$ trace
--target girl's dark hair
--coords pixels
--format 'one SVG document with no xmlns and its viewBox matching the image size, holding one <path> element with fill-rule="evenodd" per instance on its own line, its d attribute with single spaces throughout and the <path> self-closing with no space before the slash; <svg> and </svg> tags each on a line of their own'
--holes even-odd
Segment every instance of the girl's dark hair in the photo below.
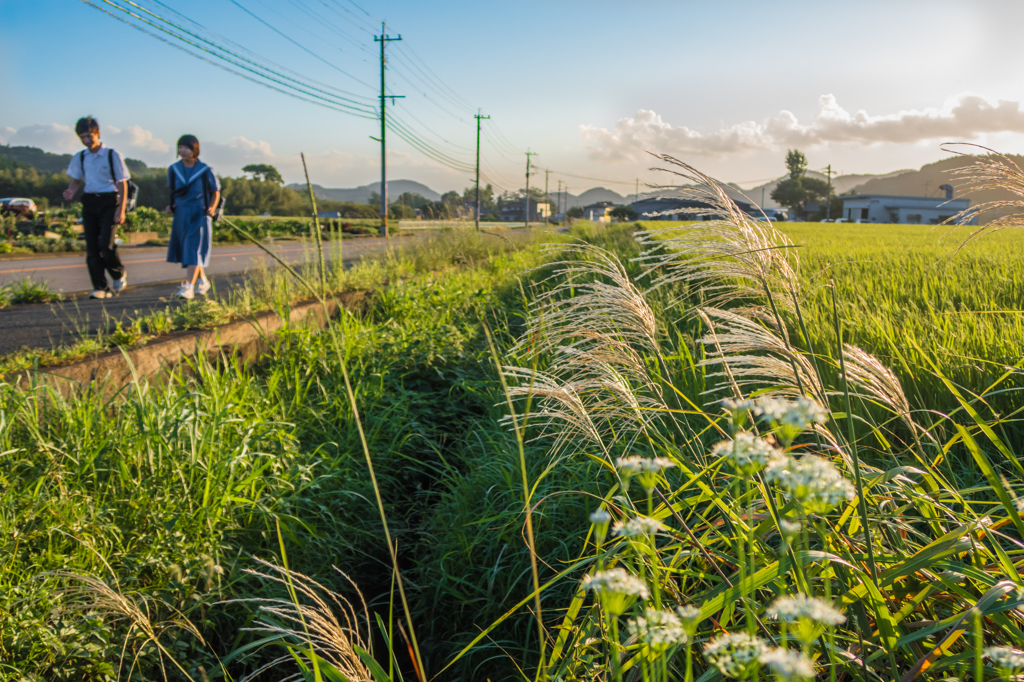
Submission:
<svg viewBox="0 0 1024 682">
<path fill-rule="evenodd" d="M 194 158 L 198 158 L 200 154 L 200 141 L 193 135 L 186 134 L 180 137 L 177 143 L 176 147 L 182 147 L 182 146 L 191 148 L 193 152 Z"/>
<path fill-rule="evenodd" d="M 97 120 L 90 116 L 82 117 L 76 122 L 75 129 L 76 134 L 79 136 L 90 132 L 94 132 L 98 134 L 100 130 L 99 125 Z"/>
</svg>

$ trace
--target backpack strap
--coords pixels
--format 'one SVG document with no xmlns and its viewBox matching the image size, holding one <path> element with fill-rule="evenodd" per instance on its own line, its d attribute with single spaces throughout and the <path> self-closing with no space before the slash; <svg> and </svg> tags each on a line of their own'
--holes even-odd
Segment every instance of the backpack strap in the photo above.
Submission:
<svg viewBox="0 0 1024 682">
<path fill-rule="evenodd" d="M 85 180 L 85 176 L 84 161 L 87 150 L 84 150 L 81 152 L 80 159 L 82 175 L 82 181 L 84 185 Z"/>
<path fill-rule="evenodd" d="M 111 175 L 112 181 L 116 188 L 117 183 L 116 176 L 113 165 L 113 155 L 114 151 L 111 147 L 108 150 L 108 164 Z"/>
</svg>

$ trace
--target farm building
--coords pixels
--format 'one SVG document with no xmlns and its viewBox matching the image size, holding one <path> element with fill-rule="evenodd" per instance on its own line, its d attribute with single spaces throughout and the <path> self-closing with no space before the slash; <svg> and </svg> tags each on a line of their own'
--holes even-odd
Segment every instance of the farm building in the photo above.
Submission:
<svg viewBox="0 0 1024 682">
<path fill-rule="evenodd" d="M 501 208 L 500 213 L 500 220 L 504 222 L 524 222 L 524 201 L 521 199 L 504 204 Z M 530 214 L 529 221 L 542 221 L 547 219 L 551 214 L 551 205 L 546 202 L 541 202 L 531 199 L 529 202 Z"/>
<path fill-rule="evenodd" d="M 685 220 L 705 220 L 705 212 L 712 210 L 710 204 L 696 200 L 671 197 L 651 197 L 638 200 L 631 205 L 639 219 L 650 220 L 680 221 Z M 746 202 L 735 202 L 741 210 L 752 215 L 760 215 L 754 205 Z"/>
<path fill-rule="evenodd" d="M 599 222 L 611 222 L 610 211 L 615 208 L 615 204 L 606 201 L 587 205 L 583 207 L 583 219 Z"/>
<path fill-rule="evenodd" d="M 923 224 L 939 224 L 970 207 L 970 198 L 953 198 L 952 186 L 944 185 L 940 188 L 946 190 L 946 197 L 926 197 L 866 194 L 841 197 L 843 201 L 843 219 L 850 222 L 858 221 L 876 223 Z M 969 224 L 978 224 L 976 218 Z"/>
</svg>

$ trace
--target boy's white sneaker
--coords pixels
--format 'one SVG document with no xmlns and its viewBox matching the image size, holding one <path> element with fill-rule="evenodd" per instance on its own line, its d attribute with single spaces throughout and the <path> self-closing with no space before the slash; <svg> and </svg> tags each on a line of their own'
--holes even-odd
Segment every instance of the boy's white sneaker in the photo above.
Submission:
<svg viewBox="0 0 1024 682">
<path fill-rule="evenodd" d="M 195 288 L 195 293 L 199 295 L 204 296 L 209 292 L 211 288 L 211 284 L 208 279 L 202 278 L 197 281 Z"/>
<path fill-rule="evenodd" d="M 119 294 L 126 288 L 127 284 L 127 275 L 126 270 L 121 279 L 117 279 L 112 282 L 112 288 L 114 294 Z"/>
<path fill-rule="evenodd" d="M 184 282 L 176 292 L 175 297 L 178 298 L 190 300 L 194 298 L 194 291 L 193 287 L 190 283 Z"/>
<path fill-rule="evenodd" d="M 112 297 L 113 294 L 107 290 L 93 290 L 89 296 L 90 299 L 104 299 Z"/>
</svg>

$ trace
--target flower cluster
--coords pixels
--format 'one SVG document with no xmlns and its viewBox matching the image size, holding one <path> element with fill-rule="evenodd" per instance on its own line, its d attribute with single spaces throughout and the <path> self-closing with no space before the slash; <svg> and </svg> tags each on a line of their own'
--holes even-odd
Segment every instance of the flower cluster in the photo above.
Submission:
<svg viewBox="0 0 1024 682">
<path fill-rule="evenodd" d="M 704 655 L 708 662 L 719 670 L 724 677 L 739 678 L 748 676 L 756 667 L 759 663 L 761 656 L 767 652 L 767 647 L 763 640 L 752 636 L 744 632 L 721 635 L 707 643 L 704 649 Z"/>
<path fill-rule="evenodd" d="M 801 397 L 794 401 L 790 401 L 773 398 L 764 398 L 757 400 L 752 409 L 754 414 L 771 423 L 795 428 L 801 431 L 811 427 L 815 423 L 822 424 L 827 421 L 827 411 L 816 402 L 805 397 Z"/>
<path fill-rule="evenodd" d="M 648 645 L 651 651 L 659 654 L 664 652 L 676 645 L 685 643 L 687 639 L 687 634 L 679 617 L 670 611 L 666 611 L 649 608 L 644 611 L 644 616 L 633 619 L 627 625 L 628 631 L 640 641 Z"/>
<path fill-rule="evenodd" d="M 984 650 L 984 655 L 989 658 L 994 668 L 1002 672 L 1016 674 L 1024 671 L 1024 651 L 1022 651 L 1008 647 L 989 647 Z"/>
<path fill-rule="evenodd" d="M 636 456 L 620 457 L 616 459 L 615 465 L 621 476 L 627 479 L 635 475 L 642 473 L 643 469 L 643 458 Z"/>
<path fill-rule="evenodd" d="M 643 599 L 648 598 L 649 594 L 646 584 L 640 579 L 622 568 L 614 568 L 584 576 L 584 589 L 630 595 Z"/>
<path fill-rule="evenodd" d="M 723 400 L 724 407 L 730 412 L 734 426 L 741 428 L 745 424 L 747 415 L 752 414 L 771 424 L 777 431 L 783 442 L 788 444 L 800 433 L 816 423 L 821 424 L 827 420 L 827 411 L 816 402 L 805 397 L 801 397 L 793 401 L 769 397 L 752 400 Z"/>
<path fill-rule="evenodd" d="M 655 519 L 641 516 L 632 518 L 622 522 L 617 522 L 613 527 L 615 533 L 625 538 L 643 537 L 654 534 L 667 528 L 664 525 Z"/>
<path fill-rule="evenodd" d="M 725 457 L 741 475 L 750 476 L 769 466 L 780 464 L 785 458 L 784 453 L 764 440 L 756 437 L 747 432 L 739 432 L 732 441 L 723 441 L 715 445 L 712 451 L 712 457 L 716 458 Z"/>
<path fill-rule="evenodd" d="M 806 619 L 827 626 L 837 626 L 846 621 L 845 615 L 826 601 L 816 598 L 799 594 L 778 598 L 767 610 L 768 615 L 791 623 Z"/>
<path fill-rule="evenodd" d="M 766 475 L 767 481 L 777 481 L 786 493 L 787 497 L 796 501 L 809 513 L 824 513 L 855 496 L 855 488 L 831 462 L 815 456 L 808 455 L 801 458 L 788 458 L 768 468 Z"/>
<path fill-rule="evenodd" d="M 612 618 L 625 612 L 636 599 L 646 599 L 650 596 L 647 585 L 640 579 L 621 568 L 613 568 L 584 576 L 583 583 L 584 589 L 596 592 L 603 606 Z"/>
<path fill-rule="evenodd" d="M 778 680 L 789 682 L 798 682 L 813 679 L 816 673 L 816 666 L 812 659 L 798 651 L 782 648 L 776 648 L 767 651 L 760 656 L 760 662 L 768 667 Z"/>
<path fill-rule="evenodd" d="M 695 633 L 700 621 L 701 610 L 692 604 L 676 608 L 676 612 L 688 637 L 692 638 Z"/>
<path fill-rule="evenodd" d="M 637 479 L 641 486 L 650 493 L 656 485 L 662 471 L 677 466 L 670 459 L 663 457 L 657 457 L 649 459 L 641 459 L 641 472 L 637 475 Z"/>
</svg>

